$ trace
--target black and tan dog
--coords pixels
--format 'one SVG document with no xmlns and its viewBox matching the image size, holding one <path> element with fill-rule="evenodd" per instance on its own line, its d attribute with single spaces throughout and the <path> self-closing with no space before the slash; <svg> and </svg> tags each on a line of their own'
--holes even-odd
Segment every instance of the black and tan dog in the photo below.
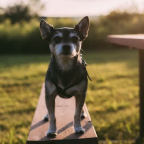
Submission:
<svg viewBox="0 0 144 144">
<path fill-rule="evenodd" d="M 47 132 L 47 136 L 56 136 L 56 128 L 55 107 L 55 99 L 57 95 L 58 95 L 63 98 L 69 98 L 73 96 L 75 97 L 76 101 L 76 109 L 74 117 L 74 129 L 76 133 L 84 133 L 85 131 L 81 126 L 80 120 L 81 118 L 81 114 L 83 114 L 83 112 L 82 108 L 85 100 L 87 88 L 87 72 L 86 70 L 84 61 L 83 61 L 80 53 L 82 42 L 88 35 L 89 24 L 89 20 L 88 17 L 84 17 L 74 28 L 54 28 L 43 20 L 41 20 L 40 25 L 40 31 L 43 39 L 47 41 L 49 43 L 49 47 L 51 52 L 51 59 L 49 67 L 46 74 L 45 83 L 45 96 L 46 104 L 48 111 L 48 115 L 45 116 L 45 119 L 49 119 L 50 124 L 49 128 Z"/>
</svg>

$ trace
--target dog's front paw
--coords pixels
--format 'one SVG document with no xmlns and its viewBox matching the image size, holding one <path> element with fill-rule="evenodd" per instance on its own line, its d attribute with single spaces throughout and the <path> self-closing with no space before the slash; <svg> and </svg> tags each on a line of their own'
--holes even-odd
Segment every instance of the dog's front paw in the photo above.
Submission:
<svg viewBox="0 0 144 144">
<path fill-rule="evenodd" d="M 49 120 L 48 115 L 47 113 L 44 117 L 45 118 L 42 120 L 47 121 Z"/>
<path fill-rule="evenodd" d="M 57 134 L 56 130 L 53 130 L 49 129 L 46 134 L 48 138 L 49 137 L 56 137 L 57 135 Z"/>
<path fill-rule="evenodd" d="M 74 130 L 75 128 L 75 133 L 80 134 L 81 134 L 85 133 L 85 129 L 81 127 L 75 127 Z"/>
</svg>

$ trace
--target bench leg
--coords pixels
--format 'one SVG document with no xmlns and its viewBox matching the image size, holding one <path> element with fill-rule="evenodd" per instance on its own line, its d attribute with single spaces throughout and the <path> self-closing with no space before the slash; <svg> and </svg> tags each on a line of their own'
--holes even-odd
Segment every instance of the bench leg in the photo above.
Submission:
<svg viewBox="0 0 144 144">
<path fill-rule="evenodd" d="M 140 137 L 143 138 L 144 138 L 144 50 L 139 50 L 139 88 L 140 86 L 139 92 L 140 106 Z"/>
</svg>

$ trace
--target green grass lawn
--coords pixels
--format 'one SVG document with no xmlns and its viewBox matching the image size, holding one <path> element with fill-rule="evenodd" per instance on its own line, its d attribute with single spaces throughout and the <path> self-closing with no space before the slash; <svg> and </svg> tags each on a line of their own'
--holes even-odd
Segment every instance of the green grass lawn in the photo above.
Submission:
<svg viewBox="0 0 144 144">
<path fill-rule="evenodd" d="M 93 81 L 89 83 L 87 94 L 86 102 L 91 116 L 93 125 L 94 125 L 98 135 L 99 140 L 132 140 L 138 136 L 139 126 L 139 104 L 138 89 L 139 91 L 138 82 L 138 55 L 136 50 L 112 50 L 110 51 L 102 51 L 87 53 L 83 53 L 83 58 L 87 61 L 88 65 L 87 67 L 89 74 Z M 50 58 L 50 56 L 46 55 L 12 55 L 2 56 L 1 54 L 0 59 L 0 143 L 5 144 L 22 144 L 26 143 L 27 136 L 38 100 L 42 84 L 44 81 L 46 72 Z"/>
</svg>

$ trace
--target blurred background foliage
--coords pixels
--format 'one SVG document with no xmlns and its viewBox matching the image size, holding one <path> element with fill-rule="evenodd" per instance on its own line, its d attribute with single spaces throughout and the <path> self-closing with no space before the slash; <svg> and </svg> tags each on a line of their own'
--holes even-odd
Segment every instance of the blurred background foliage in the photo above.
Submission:
<svg viewBox="0 0 144 144">
<path fill-rule="evenodd" d="M 24 4 L 21 2 L 17 3 L 13 6 L 9 6 L 5 9 L 1 9 L 0 18 L 0 54 L 23 54 L 27 53 L 36 54 L 49 53 L 48 45 L 47 45 L 46 41 L 45 44 L 41 38 L 39 30 L 39 22 L 42 17 L 39 17 L 38 12 L 45 6 L 39 1 L 41 0 L 30 0 L 30 4 Z M 107 44 L 106 38 L 108 34 L 129 34 L 144 33 L 144 14 L 140 13 L 135 12 L 137 11 L 130 12 L 126 10 L 122 11 L 120 11 L 116 10 L 104 16 L 90 17 L 90 27 L 89 34 L 88 38 L 84 41 L 83 49 L 86 50 L 101 50 L 111 48 L 108 43 Z M 74 25 L 82 18 L 45 18 L 47 22 L 53 25 L 57 28 L 60 27 L 74 27 Z M 35 3 L 35 10 L 32 6 L 32 3 Z M 39 5 L 39 8 L 37 8 L 37 5 Z"/>
</svg>

